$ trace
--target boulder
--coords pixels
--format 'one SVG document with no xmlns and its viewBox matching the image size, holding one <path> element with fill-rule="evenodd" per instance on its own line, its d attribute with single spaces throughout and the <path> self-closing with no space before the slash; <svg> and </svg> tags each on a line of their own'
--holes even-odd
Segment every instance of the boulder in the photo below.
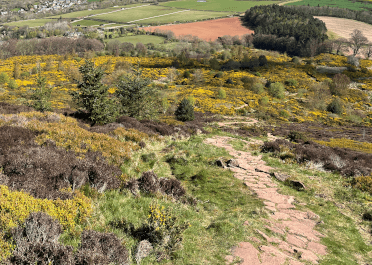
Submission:
<svg viewBox="0 0 372 265">
<path fill-rule="evenodd" d="M 360 66 L 360 63 L 359 58 L 356 57 L 352 55 L 350 56 L 348 56 L 347 59 L 347 63 L 353 66 L 358 67 Z"/>
</svg>

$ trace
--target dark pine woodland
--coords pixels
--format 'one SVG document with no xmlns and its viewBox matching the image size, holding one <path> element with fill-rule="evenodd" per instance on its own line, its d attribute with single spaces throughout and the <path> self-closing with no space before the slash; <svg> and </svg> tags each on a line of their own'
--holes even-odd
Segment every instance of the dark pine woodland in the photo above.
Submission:
<svg viewBox="0 0 372 265">
<path fill-rule="evenodd" d="M 246 11 L 245 15 L 242 19 L 243 25 L 255 31 L 253 42 L 254 46 L 259 49 L 276 50 L 282 52 L 287 52 L 288 55 L 305 57 L 309 56 L 313 56 L 321 52 L 324 47 L 323 43 L 328 38 L 326 34 L 327 30 L 325 23 L 320 20 L 313 17 L 304 11 L 276 5 L 268 6 L 256 6 Z"/>
</svg>

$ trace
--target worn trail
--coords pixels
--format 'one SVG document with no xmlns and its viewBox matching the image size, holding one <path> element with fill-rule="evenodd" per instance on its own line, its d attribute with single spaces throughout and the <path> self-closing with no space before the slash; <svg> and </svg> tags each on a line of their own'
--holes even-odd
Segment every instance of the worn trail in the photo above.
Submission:
<svg viewBox="0 0 372 265">
<path fill-rule="evenodd" d="M 266 172 L 272 171 L 275 169 L 266 165 L 261 156 L 253 156 L 250 152 L 236 151 L 228 142 L 233 138 L 217 136 L 205 140 L 205 143 L 225 148 L 235 159 L 238 163 L 239 167 L 231 168 L 235 177 L 243 181 L 250 189 L 256 193 L 258 197 L 264 201 L 265 207 L 271 214 L 269 218 L 264 220 L 267 223 L 266 228 L 270 230 L 277 236 L 270 237 L 258 229 L 256 232 L 266 239 L 262 241 L 255 237 L 251 237 L 249 242 L 241 242 L 232 250 L 232 254 L 226 257 L 226 264 L 231 264 L 235 257 L 239 257 L 243 260 L 241 265 L 282 265 L 287 264 L 294 265 L 298 265 L 302 264 L 306 261 L 316 264 L 321 256 L 327 254 L 327 248 L 319 242 L 323 235 L 314 229 L 319 221 L 319 216 L 311 211 L 300 211 L 295 209 L 295 197 L 280 194 L 278 190 L 277 185 Z M 246 144 L 262 144 L 262 141 L 252 140 Z M 257 250 L 251 242 L 262 243 Z"/>
</svg>

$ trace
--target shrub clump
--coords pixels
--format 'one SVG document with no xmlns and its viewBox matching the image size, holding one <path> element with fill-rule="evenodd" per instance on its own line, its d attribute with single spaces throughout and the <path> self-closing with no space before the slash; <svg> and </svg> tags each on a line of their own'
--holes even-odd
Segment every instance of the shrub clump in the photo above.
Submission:
<svg viewBox="0 0 372 265">
<path fill-rule="evenodd" d="M 81 240 L 81 244 L 78 252 L 76 256 L 76 264 L 113 264 L 111 263 L 120 264 L 129 264 L 129 254 L 115 234 L 111 233 L 105 233 L 97 232 L 93 230 L 86 230 L 82 233 Z M 99 262 L 97 263 L 91 263 L 93 262 Z"/>
<path fill-rule="evenodd" d="M 31 213 L 22 226 L 20 226 L 12 230 L 12 234 L 16 247 L 10 259 L 10 264 L 51 264 L 49 263 L 58 264 L 73 264 L 73 248 L 69 246 L 64 246 L 59 243 L 58 240 L 62 232 L 61 226 L 57 220 L 55 220 L 50 216 L 42 212 L 34 212 L 36 213 Z"/>
<path fill-rule="evenodd" d="M 221 99 L 225 99 L 226 97 L 226 91 L 224 89 L 220 88 L 218 91 L 218 98 Z"/>
<path fill-rule="evenodd" d="M 287 137 L 291 142 L 302 143 L 302 142 L 306 142 L 308 140 L 306 136 L 301 132 L 295 131 L 290 131 L 290 132 Z"/>
<path fill-rule="evenodd" d="M 182 186 L 180 181 L 176 179 L 161 178 L 159 179 L 156 174 L 152 171 L 148 171 L 143 173 L 139 179 L 133 179 L 128 181 L 123 184 L 123 187 L 129 189 L 134 195 L 138 194 L 138 190 L 148 193 L 152 193 L 153 194 L 159 192 L 166 195 L 171 196 L 176 199 L 180 199 L 182 197 L 186 195 L 186 190 Z"/>
<path fill-rule="evenodd" d="M 191 103 L 187 99 L 183 99 L 178 106 L 175 112 L 175 117 L 176 115 L 177 120 L 184 121 L 191 121 L 195 119 L 194 114 L 194 108 Z"/>
<path fill-rule="evenodd" d="M 341 115 L 343 112 L 343 102 L 340 98 L 336 97 L 329 103 L 327 107 L 327 111 L 328 111 L 335 114 Z"/>
<path fill-rule="evenodd" d="M 368 175 L 370 176 L 359 176 L 354 178 L 352 182 L 352 186 L 355 188 L 359 189 L 359 190 L 367 192 L 371 194 L 372 196 L 372 175 Z"/>
<path fill-rule="evenodd" d="M 277 83 L 271 83 L 268 89 L 269 95 L 275 98 L 282 99 L 284 98 L 285 94 L 285 89 L 283 84 L 279 82 L 275 82 Z"/>
<path fill-rule="evenodd" d="M 343 74 L 336 74 L 332 79 L 332 81 L 329 86 L 331 94 L 337 96 L 345 96 L 347 93 L 348 86 L 350 83 L 350 78 L 347 76 Z"/>
</svg>

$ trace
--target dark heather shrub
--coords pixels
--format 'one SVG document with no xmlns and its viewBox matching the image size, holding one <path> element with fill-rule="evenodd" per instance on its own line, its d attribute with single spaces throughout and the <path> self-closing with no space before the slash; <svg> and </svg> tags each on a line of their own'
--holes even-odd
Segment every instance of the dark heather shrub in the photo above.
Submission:
<svg viewBox="0 0 372 265">
<path fill-rule="evenodd" d="M 23 105 L 15 105 L 4 102 L 0 102 L 0 114 L 17 114 L 21 112 L 28 112 L 35 111 L 32 107 L 28 107 Z"/>
<path fill-rule="evenodd" d="M 175 117 L 176 115 L 177 120 L 184 121 L 191 121 L 195 119 L 194 114 L 194 108 L 188 99 L 183 99 L 180 103 L 178 107 L 175 112 Z"/>
<path fill-rule="evenodd" d="M 11 231 L 16 247 L 10 259 L 10 264 L 50 264 L 50 263 L 63 265 L 64 264 L 73 264 L 72 247 L 61 245 L 58 240 L 62 232 L 61 226 L 57 220 L 55 220 L 50 216 L 42 212 L 33 212 L 29 216 L 25 221 L 23 225 L 16 228 Z"/>
<path fill-rule="evenodd" d="M 22 127 L 14 126 L 1 126 L 0 129 L 0 156 L 6 154 L 6 151 L 15 146 L 22 144 L 23 147 L 36 146 L 36 143 L 34 143 L 34 138 L 40 133 Z M 0 160 L 1 162 L 1 157 Z"/>
<path fill-rule="evenodd" d="M 145 192 L 154 193 L 160 191 L 159 180 L 156 174 L 152 171 L 146 171 L 148 172 L 144 172 L 140 178 L 138 180 L 140 190 L 141 190 Z"/>
<path fill-rule="evenodd" d="M 287 137 L 291 142 L 297 142 L 295 143 L 303 142 L 307 141 L 307 137 L 304 134 L 304 133 L 296 131 L 290 131 L 290 132 Z"/>
<path fill-rule="evenodd" d="M 268 62 L 268 61 L 265 55 L 260 55 L 258 59 L 259 63 L 259 66 L 266 66 Z"/>
<path fill-rule="evenodd" d="M 329 104 L 327 107 L 327 111 L 331 112 L 335 114 L 341 115 L 343 112 L 343 103 L 341 99 L 337 97 L 338 98 L 333 99 Z"/>
<path fill-rule="evenodd" d="M 177 199 L 185 195 L 186 193 L 185 189 L 181 186 L 181 182 L 179 180 L 175 179 L 160 178 L 160 188 L 161 192 L 171 196 Z"/>
<path fill-rule="evenodd" d="M 343 74 L 337 74 L 332 78 L 332 82 L 330 85 L 330 91 L 332 95 L 341 96 L 343 96 L 347 94 L 348 85 L 350 84 L 350 78 L 347 76 Z"/>
<path fill-rule="evenodd" d="M 111 233 L 102 233 L 91 230 L 86 230 L 82 233 L 81 240 L 81 245 L 79 251 L 81 256 L 85 256 L 82 251 L 91 251 L 91 254 L 95 255 L 102 256 L 108 260 L 108 263 L 102 263 L 105 264 L 113 263 L 120 264 L 129 264 L 129 259 L 128 261 L 129 253 L 125 248 L 115 234 Z"/>
<path fill-rule="evenodd" d="M 110 264 L 110 262 L 107 257 L 101 254 L 91 250 L 80 250 L 75 254 L 74 261 L 74 265 L 87 265 L 106 264 Z"/>
<path fill-rule="evenodd" d="M 261 152 L 267 153 L 268 152 L 280 152 L 281 150 L 281 146 L 291 146 L 290 142 L 281 139 L 277 139 L 277 140 L 270 142 L 264 142 L 264 143 L 261 147 Z"/>
<path fill-rule="evenodd" d="M 77 159 L 74 152 L 62 149 L 58 149 L 52 141 L 43 146 L 30 146 L 19 144 L 11 148 L 2 148 L 0 151 L 0 167 L 3 167 L 3 174 L 7 176 L 7 185 L 16 190 L 23 190 L 29 193 L 36 198 L 61 199 L 68 199 L 72 197 L 71 193 L 61 192 L 60 189 L 67 188 L 77 189 L 87 184 L 101 192 L 107 189 L 114 189 L 118 188 L 120 183 L 117 177 L 121 175 L 121 170 L 114 166 L 107 164 L 100 153 L 88 151 L 85 155 L 85 159 Z M 8 145 L 13 143 L 9 140 Z"/>
</svg>

